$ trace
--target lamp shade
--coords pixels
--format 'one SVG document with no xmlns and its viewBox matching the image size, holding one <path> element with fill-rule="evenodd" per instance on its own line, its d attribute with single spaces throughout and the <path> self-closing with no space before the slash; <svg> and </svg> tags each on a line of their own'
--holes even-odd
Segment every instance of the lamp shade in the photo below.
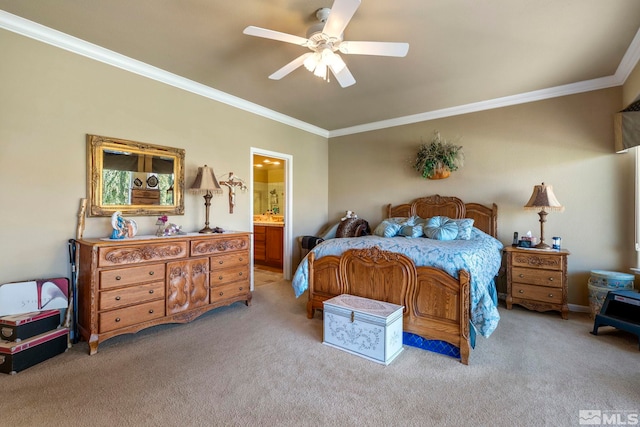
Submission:
<svg viewBox="0 0 640 427">
<path fill-rule="evenodd" d="M 563 211 L 564 208 L 555 196 L 551 185 L 546 185 L 543 183 L 540 185 L 535 185 L 531 196 L 529 200 L 525 205 L 524 208 L 528 210 L 541 210 L 539 209 L 550 211 Z"/>
<path fill-rule="evenodd" d="M 192 185 L 190 186 L 189 191 L 193 193 L 199 194 L 214 193 L 220 194 L 223 192 L 216 178 L 212 168 L 205 165 L 202 167 L 198 167 L 197 175 Z"/>
</svg>

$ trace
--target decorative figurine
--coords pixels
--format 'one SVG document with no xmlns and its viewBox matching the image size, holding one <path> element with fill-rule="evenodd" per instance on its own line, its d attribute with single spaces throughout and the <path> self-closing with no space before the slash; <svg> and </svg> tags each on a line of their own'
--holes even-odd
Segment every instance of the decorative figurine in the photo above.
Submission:
<svg viewBox="0 0 640 427">
<path fill-rule="evenodd" d="M 134 220 L 128 220 L 123 217 L 121 211 L 115 211 L 111 218 L 111 223 L 113 230 L 110 237 L 112 239 L 121 239 L 134 237 L 138 231 L 137 224 Z"/>
<path fill-rule="evenodd" d="M 164 215 L 158 218 L 156 224 L 158 228 L 156 232 L 156 236 L 160 237 L 176 235 L 182 235 L 186 233 L 181 230 L 181 226 L 177 225 L 173 223 L 168 223 L 168 216 Z"/>
</svg>

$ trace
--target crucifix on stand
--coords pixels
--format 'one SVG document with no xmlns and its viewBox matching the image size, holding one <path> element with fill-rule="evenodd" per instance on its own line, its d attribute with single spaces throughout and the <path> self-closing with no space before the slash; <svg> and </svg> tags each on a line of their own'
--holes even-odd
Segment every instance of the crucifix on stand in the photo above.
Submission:
<svg viewBox="0 0 640 427">
<path fill-rule="evenodd" d="M 220 181 L 219 183 L 228 187 L 229 189 L 229 213 L 233 214 L 233 210 L 235 205 L 235 191 L 237 186 L 243 191 L 247 189 L 245 182 L 240 178 L 234 176 L 233 172 L 229 172 L 227 181 Z"/>
</svg>

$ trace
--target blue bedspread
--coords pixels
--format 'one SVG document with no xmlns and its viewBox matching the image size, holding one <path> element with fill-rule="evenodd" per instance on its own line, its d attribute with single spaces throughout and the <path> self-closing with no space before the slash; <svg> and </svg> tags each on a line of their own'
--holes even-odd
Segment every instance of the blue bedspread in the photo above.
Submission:
<svg viewBox="0 0 640 427">
<path fill-rule="evenodd" d="M 430 266 L 443 270 L 454 278 L 458 278 L 458 271 L 464 269 L 470 273 L 470 284 L 471 324 L 481 335 L 488 337 L 496 328 L 500 318 L 498 311 L 494 279 L 498 272 L 501 264 L 501 250 L 503 246 L 501 242 L 474 227 L 470 240 L 439 241 L 423 237 L 418 238 L 396 237 L 388 238 L 373 236 L 331 239 L 321 243 L 312 250 L 316 258 L 332 255 L 338 256 L 348 249 L 359 249 L 377 246 L 384 250 L 403 254 L 412 259 L 417 267 Z M 306 256 L 298 267 L 292 281 L 296 297 L 301 295 L 308 289 L 308 260 Z"/>
</svg>

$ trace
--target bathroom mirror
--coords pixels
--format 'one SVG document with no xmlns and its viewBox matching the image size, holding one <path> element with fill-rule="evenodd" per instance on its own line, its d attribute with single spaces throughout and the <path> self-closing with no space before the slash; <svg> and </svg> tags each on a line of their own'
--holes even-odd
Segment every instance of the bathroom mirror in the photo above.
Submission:
<svg viewBox="0 0 640 427">
<path fill-rule="evenodd" d="M 88 211 L 89 216 L 110 216 L 117 210 L 128 216 L 184 214 L 184 150 L 145 143 L 94 135 L 87 135 L 87 188 L 90 207 Z"/>
</svg>

